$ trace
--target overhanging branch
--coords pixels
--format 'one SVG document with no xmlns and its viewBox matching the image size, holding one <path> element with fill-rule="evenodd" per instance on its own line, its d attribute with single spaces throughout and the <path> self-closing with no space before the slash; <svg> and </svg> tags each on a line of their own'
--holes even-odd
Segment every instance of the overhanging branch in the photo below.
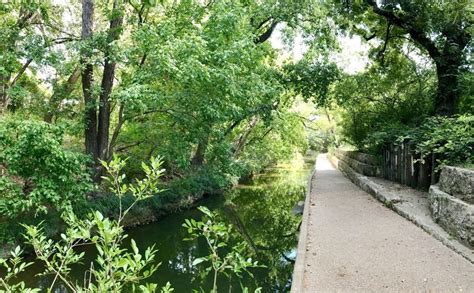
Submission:
<svg viewBox="0 0 474 293">
<path fill-rule="evenodd" d="M 269 39 L 271 36 L 275 28 L 278 23 L 276 20 L 272 20 L 270 24 L 266 30 L 259 36 L 255 39 L 255 43 L 258 44 L 262 43 Z M 266 22 L 262 23 L 265 24 Z"/>
<path fill-rule="evenodd" d="M 371 6 L 374 12 L 375 13 L 387 19 L 391 23 L 405 30 L 410 34 L 411 38 L 428 51 L 429 55 L 434 59 L 436 59 L 441 55 L 439 51 L 434 42 L 430 39 L 421 31 L 409 20 L 402 18 L 395 14 L 391 11 L 380 8 L 375 0 L 365 0 L 366 3 Z"/>
</svg>

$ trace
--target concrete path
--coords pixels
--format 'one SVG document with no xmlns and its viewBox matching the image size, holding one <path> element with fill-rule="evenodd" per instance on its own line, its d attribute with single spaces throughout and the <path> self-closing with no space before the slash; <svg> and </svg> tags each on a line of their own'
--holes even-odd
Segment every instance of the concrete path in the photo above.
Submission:
<svg viewBox="0 0 474 293">
<path fill-rule="evenodd" d="M 292 292 L 352 292 L 356 291 L 373 292 L 474 292 L 474 265 L 410 222 L 384 206 L 353 184 L 331 165 L 325 155 L 318 155 L 315 174 L 311 181 L 312 188 L 305 210 L 303 222 L 298 250 L 298 258 L 295 266 L 294 281 Z"/>
</svg>

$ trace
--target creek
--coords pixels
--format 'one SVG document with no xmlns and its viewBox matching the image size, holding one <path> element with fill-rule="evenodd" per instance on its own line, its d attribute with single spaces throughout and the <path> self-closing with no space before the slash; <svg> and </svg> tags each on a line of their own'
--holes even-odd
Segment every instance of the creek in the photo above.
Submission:
<svg viewBox="0 0 474 293">
<path fill-rule="evenodd" d="M 225 275 L 218 278 L 218 292 L 230 292 L 229 286 L 232 286 L 232 292 L 241 292 L 240 282 L 253 291 L 257 287 L 262 287 L 262 292 L 287 292 L 290 288 L 298 236 L 297 231 L 302 217 L 294 212 L 295 205 L 304 199 L 308 177 L 314 165 L 316 154 L 310 153 L 305 156 L 298 154 L 291 160 L 267 169 L 246 182 L 220 196 L 209 196 L 198 203 L 220 213 L 222 220 L 234 224 L 235 240 L 227 246 L 235 245 L 239 241 L 246 240 L 254 253 L 253 259 L 265 267 L 251 269 L 253 277 L 245 274 L 240 279 L 234 276 L 229 280 Z M 157 249 L 156 260 L 161 263 L 160 268 L 146 281 L 156 283 L 163 287 L 169 281 L 176 292 L 192 292 L 192 290 L 201 288 L 208 293 L 212 285 L 212 274 L 205 278 L 198 277 L 205 265 L 192 266 L 193 260 L 208 254 L 206 243 L 201 240 L 189 241 L 183 240 L 189 236 L 182 225 L 186 219 L 200 220 L 203 214 L 195 208 L 174 213 L 150 224 L 133 228 L 127 231 L 128 239 L 133 238 L 141 250 L 154 244 Z M 34 276 L 43 269 L 40 264 L 34 264 L 22 278 L 31 286 L 47 288 L 51 281 L 51 276 Z M 86 252 L 84 263 L 90 263 L 95 256 L 94 248 L 85 248 Z M 83 279 L 84 266 L 73 269 L 72 274 L 78 281 Z M 58 284 L 55 292 L 67 292 L 65 285 Z"/>
</svg>

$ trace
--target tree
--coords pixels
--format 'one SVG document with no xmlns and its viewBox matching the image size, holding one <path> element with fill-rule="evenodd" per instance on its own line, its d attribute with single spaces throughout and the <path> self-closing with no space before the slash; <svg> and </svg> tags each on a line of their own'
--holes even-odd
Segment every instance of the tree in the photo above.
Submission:
<svg viewBox="0 0 474 293">
<path fill-rule="evenodd" d="M 67 130 L 67 147 L 77 150 L 81 149 L 91 157 L 91 175 L 98 184 L 104 168 L 97 162 L 110 160 L 114 153 L 130 153 L 133 169 L 139 172 L 138 162 L 157 153 L 163 153 L 171 178 L 201 169 L 211 169 L 222 177 L 233 178 L 244 169 L 238 168 L 254 143 L 259 150 L 265 147 L 260 137 L 278 137 L 274 145 L 285 144 L 284 155 L 291 146 L 301 145 L 284 139 L 284 133 L 290 129 L 281 127 L 281 121 L 291 109 L 292 96 L 286 92 L 277 53 L 268 41 L 278 22 L 294 26 L 300 21 L 299 12 L 307 8 L 312 1 L 267 1 L 261 2 L 225 0 L 213 1 L 106 1 L 82 0 L 63 3 L 44 1 L 35 6 L 27 7 L 26 2 L 8 4 L 2 19 L 8 19 L 3 26 L 2 34 L 10 35 L 10 29 L 14 29 L 17 36 L 27 36 L 27 41 L 17 38 L 11 50 L 2 50 L 2 58 L 15 60 L 8 68 L 10 83 L 17 72 L 23 72 L 14 86 L 8 89 L 9 97 L 15 97 L 9 107 L 9 113 L 33 120 L 41 119 L 53 125 L 62 124 Z M 20 30 L 16 24 L 18 17 L 33 12 L 36 17 Z M 265 158 L 253 166 L 262 166 L 270 161 Z M 279 152 L 271 152 L 272 156 L 280 158 Z"/>
<path fill-rule="evenodd" d="M 49 1 L 31 3 L 20 1 L 18 2 L 4 2 L 0 4 L 0 16 L 2 20 L 0 37 L 1 41 L 0 46 L 0 114 L 5 112 L 9 109 L 13 109 L 19 106 L 15 100 L 19 90 L 18 85 L 25 77 L 27 70 L 36 61 L 42 62 L 48 54 L 47 49 L 57 44 L 69 41 L 67 38 L 51 38 L 50 32 L 54 29 L 49 17 L 55 14 L 55 10 L 51 8 Z"/>
<path fill-rule="evenodd" d="M 84 49 L 82 53 L 81 63 L 83 67 L 82 74 L 82 87 L 84 99 L 85 111 L 84 117 L 85 121 L 84 138 L 85 136 L 85 150 L 87 154 L 91 155 L 96 164 L 98 159 L 97 138 L 97 123 L 96 104 L 93 95 L 93 65 L 90 60 L 91 56 L 91 45 L 90 45 Z M 82 0 L 82 26 L 81 37 L 82 41 L 86 41 L 90 42 L 92 37 L 93 32 L 94 0 Z"/>
<path fill-rule="evenodd" d="M 329 95 L 332 106 L 340 111 L 342 118 L 339 124 L 342 128 L 345 141 L 361 150 L 370 150 L 373 145 L 370 141 L 372 135 L 384 131 L 388 128 L 415 126 L 422 122 L 424 118 L 430 114 L 432 107 L 432 93 L 435 88 L 435 79 L 433 70 L 419 68 L 396 50 L 386 52 L 385 60 L 390 66 L 386 67 L 376 63 L 369 67 L 363 72 L 353 75 L 343 74 L 339 80 L 332 85 Z"/>
<path fill-rule="evenodd" d="M 94 175 L 94 180 L 99 183 L 102 173 L 102 168 L 98 163 L 99 160 L 107 160 L 110 158 L 109 149 L 109 137 L 111 109 L 109 100 L 114 82 L 116 64 L 115 57 L 112 52 L 111 47 L 119 38 L 122 30 L 123 18 L 123 5 L 120 0 L 115 0 L 109 16 L 110 20 L 110 24 L 105 41 L 104 56 L 104 62 L 98 107 L 96 105 L 96 98 L 93 97 L 93 65 L 87 60 L 91 58 L 91 46 L 83 54 L 83 64 L 86 66 L 82 73 L 83 95 L 84 93 L 86 127 L 85 128 L 85 142 L 86 152 L 92 156 L 96 165 L 96 171 Z M 94 1 L 90 0 L 82 0 L 82 41 L 89 41 L 92 37 L 92 33 L 94 10 Z"/>
<path fill-rule="evenodd" d="M 368 40 L 377 37 L 383 41 L 378 56 L 382 56 L 390 43 L 402 41 L 407 37 L 409 41 L 414 42 L 421 50 L 429 55 L 436 68 L 437 84 L 437 90 L 434 100 L 434 113 L 442 115 L 451 115 L 455 113 L 460 96 L 460 75 L 465 68 L 468 57 L 472 49 L 472 31 L 473 19 L 469 7 L 473 7 L 468 1 L 458 0 L 454 1 L 416 0 L 391 0 L 379 2 L 374 0 L 366 0 L 362 1 L 346 1 L 342 4 L 337 4 L 338 13 L 349 19 L 349 23 L 339 19 L 339 24 L 351 31 L 359 34 Z"/>
</svg>

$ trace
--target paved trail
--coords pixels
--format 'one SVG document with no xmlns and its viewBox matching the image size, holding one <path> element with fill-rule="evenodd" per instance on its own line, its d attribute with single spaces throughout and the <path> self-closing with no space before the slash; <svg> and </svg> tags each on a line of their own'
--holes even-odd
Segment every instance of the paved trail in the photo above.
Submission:
<svg viewBox="0 0 474 293">
<path fill-rule="evenodd" d="M 325 155 L 318 156 L 315 175 L 312 179 L 312 190 L 309 202 L 306 248 L 304 263 L 303 288 L 297 289 L 298 292 L 351 292 L 355 291 L 374 292 L 389 291 L 408 292 L 474 292 L 474 265 L 457 254 L 416 226 L 384 206 L 353 184 L 331 165 Z"/>
</svg>

